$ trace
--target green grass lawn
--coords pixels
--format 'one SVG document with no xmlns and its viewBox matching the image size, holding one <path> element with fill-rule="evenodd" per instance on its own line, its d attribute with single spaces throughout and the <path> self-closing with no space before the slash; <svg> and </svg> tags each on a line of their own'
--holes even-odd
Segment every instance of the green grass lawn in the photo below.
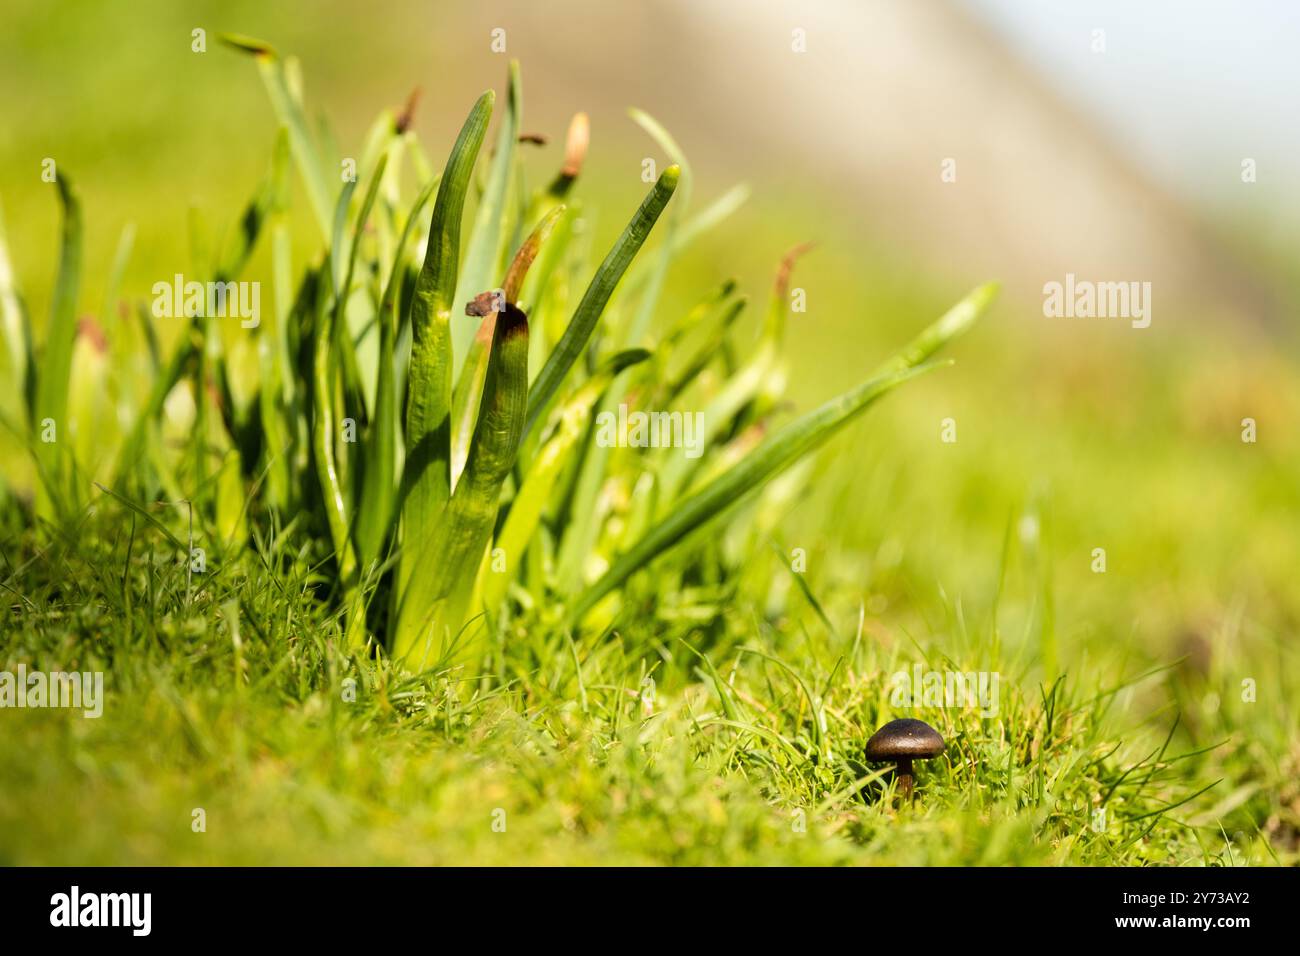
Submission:
<svg viewBox="0 0 1300 956">
<path fill-rule="evenodd" d="M 110 499 L 69 530 L 38 535 L 9 515 L 4 537 L 7 666 L 106 670 L 108 704 L 99 720 L 60 711 L 7 711 L 0 743 L 0 842 L 6 863 L 447 863 L 1294 864 L 1300 817 L 1294 655 L 1280 635 L 1295 627 L 1294 552 L 1295 485 L 1268 453 L 1247 459 L 1227 440 L 1200 445 L 1180 435 L 1133 455 L 1138 439 L 1120 430 L 1059 436 L 1074 481 L 1034 500 L 1021 480 L 975 462 L 990 449 L 915 439 L 931 410 L 900 397 L 822 456 L 815 496 L 791 510 L 774 535 L 785 553 L 802 542 L 811 557 L 800 582 L 774 549 L 744 556 L 734 580 L 657 594 L 653 573 L 636 583 L 638 613 L 612 634 L 580 632 L 571 643 L 541 606 L 519 618 L 482 666 L 416 677 L 346 654 L 339 620 L 318 600 L 332 585 L 292 526 L 188 585 L 183 563 L 158 531 Z M 918 801 L 906 810 L 879 793 L 881 767 L 862 764 L 861 747 L 876 727 L 900 712 L 927 718 L 949 741 L 946 756 L 920 765 Z M 1001 673 L 998 715 L 982 719 L 977 708 L 892 710 L 889 676 L 915 666 Z M 1104 512 L 1077 499 L 1091 485 L 1124 512 L 1111 518 L 1108 573 L 1093 575 L 1082 531 Z M 1026 458 L 1039 453 L 1052 430 L 1027 418 L 1021 434 Z M 879 463 L 865 471 L 842 462 L 849 452 Z M 967 459 L 945 472 L 939 456 L 959 450 Z M 1245 677 L 1257 681 L 1254 702 L 1240 699 Z M 976 388 L 971 411 L 997 407 Z M 801 589 L 806 584 L 829 618 L 829 628 Z M 205 831 L 193 830 L 195 808 L 205 811 Z"/>
</svg>

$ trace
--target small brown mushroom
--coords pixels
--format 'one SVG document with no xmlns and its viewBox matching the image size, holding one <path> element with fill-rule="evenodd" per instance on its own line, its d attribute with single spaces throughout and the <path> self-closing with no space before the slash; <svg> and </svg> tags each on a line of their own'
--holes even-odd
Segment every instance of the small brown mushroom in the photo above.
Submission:
<svg viewBox="0 0 1300 956">
<path fill-rule="evenodd" d="M 900 791 L 904 799 L 910 799 L 913 793 L 913 760 L 933 758 L 944 752 L 946 744 L 940 734 L 923 721 L 908 718 L 894 720 L 881 727 L 868 741 L 865 747 L 865 758 L 872 762 L 894 762 Z"/>
</svg>

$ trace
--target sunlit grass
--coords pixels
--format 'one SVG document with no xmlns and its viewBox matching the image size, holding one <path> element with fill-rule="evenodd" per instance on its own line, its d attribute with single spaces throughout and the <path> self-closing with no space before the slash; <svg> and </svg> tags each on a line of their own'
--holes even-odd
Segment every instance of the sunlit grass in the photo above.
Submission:
<svg viewBox="0 0 1300 956">
<path fill-rule="evenodd" d="M 7 354 L 32 356 L 2 407 L 30 462 L 8 461 L 2 582 L 9 607 L 0 665 L 107 671 L 110 700 L 100 721 L 57 712 L 4 713 L 23 730 L 0 737 L 0 857 L 11 862 L 774 863 L 1269 863 L 1296 857 L 1295 725 L 1282 708 L 1296 673 L 1280 636 L 1296 606 L 1271 596 L 1295 550 L 1264 525 L 1268 501 L 1295 515 L 1294 485 L 1275 457 L 1229 466 L 1226 448 L 1197 445 L 1216 477 L 1199 488 L 1169 481 L 1188 457 L 1186 436 L 1145 437 L 1076 419 L 1065 432 L 1042 410 L 999 406 L 1013 390 L 985 348 L 963 357 L 970 410 L 999 408 L 1025 432 L 996 442 L 977 414 L 960 415 L 961 442 L 945 449 L 935 438 L 943 407 L 929 387 L 953 368 L 905 385 L 877 429 L 855 417 L 971 325 L 992 296 L 982 287 L 938 321 L 886 315 L 876 353 L 827 356 L 851 390 L 803 416 L 788 408 L 788 282 L 778 277 L 755 340 L 738 284 L 720 279 L 672 295 L 696 305 L 682 316 L 663 307 L 692 268 L 690 242 L 724 227 L 742 193 L 727 192 L 693 208 L 681 148 L 646 114 L 635 115 L 672 164 L 622 197 L 634 218 L 606 256 L 581 237 L 590 214 L 570 163 L 530 191 L 510 131 L 519 128 L 520 76 L 513 67 L 495 145 L 479 159 L 493 98 L 476 105 L 440 177 L 419 141 L 388 113 L 374 126 L 354 182 L 337 183 L 301 119 L 290 65 L 254 47 L 284 127 L 265 180 L 245 209 L 194 231 L 215 236 L 200 277 L 236 278 L 267 244 L 273 264 L 255 362 L 241 364 L 218 320 L 195 320 L 160 344 L 145 315 L 104 309 L 108 353 L 75 332 L 80 211 L 66 182 L 60 290 L 43 336 L 9 334 Z M 900 806 L 884 767 L 863 765 L 861 746 L 878 725 L 905 712 L 890 701 L 890 676 L 915 665 L 1001 675 L 999 710 L 907 708 L 941 730 L 949 750 L 920 770 L 918 802 Z M 653 402 L 707 410 L 708 453 L 600 447 L 591 425 L 598 410 Z M 1145 596 L 1156 566 L 1205 582 L 1234 580 L 1231 560 L 1196 549 L 1248 555 L 1237 601 L 1213 627 L 1174 636 L 1188 585 Z M 289 164 L 305 183 L 322 250 L 305 262 L 290 253 Z M 41 444 L 37 425 L 69 400 L 77 447 Z M 468 300 L 496 286 L 527 320 L 521 348 L 514 312 L 466 316 Z M 1231 510 L 1194 528 L 1185 519 L 1210 490 Z M 1099 536 L 1112 544 L 1109 577 L 1088 577 L 1087 555 Z M 86 428 L 107 393 L 121 433 Z M 1060 472 L 1055 483 L 1027 477 L 1036 455 Z M 1147 414 L 1178 417 L 1179 401 L 1152 397 Z M 1116 463 L 1114 448 L 1142 448 L 1148 457 Z M 815 555 L 810 567 L 792 570 L 792 549 Z M 838 432 L 835 456 L 807 457 Z"/>
</svg>

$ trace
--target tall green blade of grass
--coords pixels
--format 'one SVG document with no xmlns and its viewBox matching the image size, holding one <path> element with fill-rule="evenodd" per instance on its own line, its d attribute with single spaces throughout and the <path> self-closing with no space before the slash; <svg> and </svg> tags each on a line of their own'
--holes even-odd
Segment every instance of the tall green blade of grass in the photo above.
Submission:
<svg viewBox="0 0 1300 956">
<path fill-rule="evenodd" d="M 457 483 L 432 547 L 423 555 L 411 587 L 425 587 L 426 579 L 434 602 L 423 620 L 405 615 L 407 630 L 398 629 L 395 654 L 417 649 L 421 666 L 428 664 L 435 644 L 441 640 L 444 651 L 450 651 L 450 639 L 458 634 L 473 594 L 481 560 L 494 529 L 501 490 L 517 459 L 527 407 L 528 383 L 528 324 L 526 314 L 515 305 L 525 278 L 556 221 L 564 214 L 560 205 L 543 219 L 516 252 L 501 287 L 505 310 L 486 317 L 493 320 L 493 335 L 478 417 L 462 480 Z"/>
<path fill-rule="evenodd" d="M 359 176 L 364 169 L 366 175 L 372 175 L 379 167 L 379 161 L 384 160 L 386 167 L 380 189 L 384 201 L 381 205 L 381 214 L 375 218 L 374 230 L 380 261 L 391 262 L 394 235 L 390 218 L 382 214 L 383 207 L 396 205 L 400 196 L 400 185 L 399 180 L 403 149 L 403 137 L 398 128 L 401 121 L 392 109 L 384 109 L 378 115 L 366 134 L 358 168 Z"/>
<path fill-rule="evenodd" d="M 71 432 L 66 417 L 72 356 L 76 335 L 76 306 L 81 272 L 83 229 L 81 205 L 74 188 L 67 176 L 60 171 L 56 181 L 63 212 L 60 246 L 60 260 L 46 341 L 37 373 L 35 397 L 32 409 L 32 426 L 39 436 L 44 429 L 44 422 L 49 419 L 55 427 L 55 442 L 38 442 L 39 460 L 44 481 L 42 486 L 44 493 L 38 496 L 38 512 L 48 517 L 57 503 L 61 507 L 66 501 L 66 488 L 63 483 L 65 458 L 60 452 L 61 443 L 71 442 Z"/>
<path fill-rule="evenodd" d="M 287 131 L 282 126 L 273 153 L 271 178 L 274 184 L 274 199 L 269 212 L 272 270 L 272 293 L 273 305 L 269 326 L 258 337 L 257 344 L 260 378 L 258 402 L 263 438 L 268 499 L 275 508 L 287 509 L 294 497 L 292 461 L 293 432 L 290 421 L 294 404 L 294 381 L 289 360 L 288 325 L 292 308 L 292 253 L 288 222 L 288 185 L 287 178 L 289 151 Z"/>
<path fill-rule="evenodd" d="M 645 198 L 629 223 L 598 269 L 565 331 L 530 389 L 525 435 L 531 431 L 557 393 L 563 380 L 585 347 L 613 292 L 670 200 L 679 183 L 680 168 L 670 165 L 660 176 Z"/>
<path fill-rule="evenodd" d="M 344 376 L 346 401 L 345 412 L 359 421 L 366 417 L 365 397 L 356 352 L 347 319 L 347 307 L 351 292 L 363 234 L 382 183 L 388 156 L 384 152 L 377 162 L 354 227 L 341 282 L 336 286 L 332 347 L 338 351 Z M 334 248 L 339 256 L 343 254 L 342 236 L 347 207 L 347 198 L 340 198 L 340 215 L 336 216 Z M 343 197 L 351 196 L 351 188 L 345 188 Z"/>
<path fill-rule="evenodd" d="M 468 458 L 477 412 L 478 404 L 486 378 L 491 345 L 495 334 L 496 313 L 491 313 L 481 319 L 473 339 L 469 347 L 470 355 L 456 381 L 452 399 L 453 416 L 451 430 L 451 480 L 453 488 L 459 480 Z"/>
<path fill-rule="evenodd" d="M 713 327 L 712 335 L 702 343 L 673 375 L 661 384 L 661 397 L 657 403 L 660 407 L 670 407 L 689 388 L 719 355 L 724 346 L 729 332 L 748 304 L 747 296 L 740 296 L 733 299 L 726 299 L 716 303 L 711 311 L 706 313 L 701 320 L 702 324 Z"/>
<path fill-rule="evenodd" d="M 215 504 L 215 529 L 219 539 L 226 547 L 247 539 L 246 515 L 248 502 L 247 490 L 242 479 L 242 466 L 239 451 L 232 448 L 225 452 L 216 475 Z"/>
<path fill-rule="evenodd" d="M 500 274 L 509 238 L 506 226 L 507 195 L 516 165 L 517 144 L 522 105 L 519 64 L 512 60 L 509 71 L 506 111 L 499 129 L 486 187 L 481 198 L 454 300 L 458 307 L 491 286 Z M 457 371 L 453 399 L 451 479 L 454 488 L 465 465 L 494 332 L 495 314 L 488 314 L 481 322 L 476 333 L 473 323 L 458 321 L 452 325 L 453 354 Z"/>
<path fill-rule="evenodd" d="M 312 362 L 313 376 L 313 449 L 317 474 L 340 577 L 345 583 L 350 580 L 354 566 L 353 552 L 348 536 L 349 518 L 336 458 L 335 383 L 337 376 L 336 354 L 329 348 L 332 320 L 324 288 L 317 288 L 316 324 Z"/>
<path fill-rule="evenodd" d="M 135 225 L 128 222 L 121 231 L 105 286 L 100 312 L 100 328 L 107 331 L 107 347 L 105 361 L 105 386 L 114 406 L 115 426 L 135 419 L 135 396 L 133 387 L 138 353 L 131 338 L 129 324 L 118 317 L 118 305 L 122 282 L 134 243 Z M 92 429 L 85 429 L 80 438 L 103 451 L 103 440 Z M 110 471 L 120 446 L 115 442 L 107 452 Z M 106 396 L 97 392 L 90 401 L 97 408 Z M 86 456 L 88 462 L 94 460 L 94 453 Z M 77 358 L 74 351 L 74 369 Z"/>
<path fill-rule="evenodd" d="M 508 194 L 515 165 L 522 107 L 522 93 L 519 63 L 513 59 L 509 65 L 505 108 L 498 131 L 485 187 L 479 203 L 457 283 L 453 301 L 457 309 L 496 282 L 505 263 L 510 235 L 506 227 Z M 474 357 L 471 344 L 475 337 L 474 324 L 453 322 L 452 333 L 454 368 L 458 376 Z"/>
<path fill-rule="evenodd" d="M 507 572 L 489 572 L 483 586 L 483 606 L 490 613 L 500 605 L 508 585 L 539 525 L 543 511 L 563 469 L 570 459 L 570 453 L 582 435 L 596 404 L 620 372 L 649 358 L 650 352 L 638 349 L 617 353 L 594 375 L 582 384 L 552 415 L 553 426 L 540 450 L 530 463 L 522 485 L 512 501 L 508 516 L 496 541 L 507 561 Z"/>
<path fill-rule="evenodd" d="M 702 235 L 726 220 L 748 201 L 752 189 L 746 184 L 737 184 L 682 224 L 672 237 L 665 237 L 674 257 L 679 255 Z M 654 261 L 642 260 L 631 268 L 626 284 L 625 294 L 632 296 L 640 294 L 653 276 Z"/>
<path fill-rule="evenodd" d="M 977 287 L 941 317 L 925 329 L 902 349 L 876 369 L 876 374 L 881 375 L 919 365 L 970 328 L 990 305 L 998 294 L 999 284 L 992 282 Z"/>
<path fill-rule="evenodd" d="M 683 216 L 689 207 L 693 180 L 690 166 L 682 150 L 666 128 L 646 112 L 632 108 L 628 114 L 664 151 L 681 172 L 681 194 L 666 224 L 667 232 L 651 271 L 647 289 L 638 302 L 633 321 L 627 333 L 625 347 L 639 347 L 647 331 L 658 304 L 667 275 L 676 253 L 674 242 Z"/>
<path fill-rule="evenodd" d="M 121 230 L 107 277 L 100 312 L 100 323 L 102 328 L 108 329 L 114 324 L 117 317 L 118 300 L 124 275 L 131 256 L 135 239 L 135 225 L 128 222 Z M 123 360 L 128 356 L 122 355 Z"/>
<path fill-rule="evenodd" d="M 749 493 L 822 443 L 857 413 L 864 410 L 898 384 L 937 366 L 929 365 L 874 378 L 789 425 L 708 485 L 673 506 L 669 514 L 615 561 L 604 575 L 581 594 L 571 613 L 571 622 L 575 624 L 602 598 L 621 585 L 632 575 L 693 532 L 736 505 Z"/>
<path fill-rule="evenodd" d="M 312 446 L 315 468 L 346 611 L 346 643 L 352 650 L 362 647 L 366 641 L 364 603 L 359 583 L 356 551 L 351 536 L 350 514 L 353 506 L 340 464 L 337 426 L 340 418 L 341 404 L 336 388 L 341 378 L 339 350 L 331 347 L 336 310 L 332 308 L 326 275 L 333 275 L 333 267 L 327 255 L 315 291 L 312 367 Z"/>
<path fill-rule="evenodd" d="M 359 560 L 363 569 L 368 568 L 380 555 L 395 512 L 397 487 L 396 480 L 398 421 L 398 407 L 395 374 L 395 346 L 397 334 L 397 300 L 406 261 L 405 251 L 422 212 L 438 183 L 438 179 L 432 179 L 415 200 L 394 251 L 393 265 L 382 297 L 379 311 L 380 333 L 379 362 L 375 406 L 366 440 L 366 463 L 357 516 L 356 537 Z"/>
<path fill-rule="evenodd" d="M 330 235 L 334 192 L 331 188 L 315 141 L 298 97 L 294 92 L 292 75 L 286 63 L 268 43 L 235 34 L 224 34 L 219 38 L 232 48 L 252 55 L 255 59 L 277 118 L 288 129 L 291 148 L 322 236 L 327 239 Z"/>
<path fill-rule="evenodd" d="M 456 645 L 477 574 L 495 522 L 501 488 L 513 467 L 523 429 L 527 405 L 528 323 L 523 311 L 508 303 L 504 312 L 498 314 L 477 425 L 466 466 L 432 544 L 402 600 L 393 653 L 416 670 L 465 651 Z"/>
<path fill-rule="evenodd" d="M 684 213 L 689 204 L 692 181 L 690 167 L 682 150 L 668 131 L 647 113 L 633 108 L 628 115 L 644 129 L 680 171 L 681 193 L 668 217 L 666 234 L 655 257 L 645 265 L 649 278 L 639 296 L 630 326 L 622 331 L 624 348 L 639 347 L 646 337 L 676 251 L 674 242 Z M 599 529 L 595 509 L 589 508 L 577 511 L 562 540 L 558 563 L 558 573 L 562 588 L 574 588 L 580 583 L 584 563 L 598 541 Z M 580 500 L 594 501 L 608 473 L 611 449 L 597 444 L 589 447 L 579 473 L 577 494 Z M 622 403 L 626 395 L 623 383 L 616 383 L 602 401 L 602 411 L 608 411 Z"/>
<path fill-rule="evenodd" d="M 283 161 L 281 154 L 282 148 L 278 139 L 267 174 L 259 184 L 257 190 L 243 209 L 232 239 L 228 242 L 213 270 L 215 280 L 224 282 L 236 280 L 247 266 L 252 257 L 262 233 L 277 208 L 287 203 L 285 178 L 281 168 Z"/>
<path fill-rule="evenodd" d="M 29 324 L 19 293 L 9 254 L 3 211 L 0 206 L 0 334 L 3 338 L 4 356 L 4 369 L 3 382 L 0 386 L 0 412 L 4 417 L 4 423 L 14 430 L 25 432 L 29 416 L 28 370 L 32 362 Z"/>
<path fill-rule="evenodd" d="M 584 165 L 590 137 L 589 120 L 585 113 L 578 113 L 572 118 L 566 138 L 565 159 L 562 168 L 546 189 L 537 191 L 528 203 L 528 210 L 523 219 L 526 223 L 539 221 L 561 204 L 566 206 L 566 213 L 557 223 L 536 268 L 530 270 L 527 281 L 520 293 L 520 305 L 530 317 L 530 375 L 535 377 L 559 334 L 553 336 L 547 333 L 554 323 L 548 320 L 550 312 L 564 313 L 567 293 L 567 283 L 551 281 L 559 265 L 566 260 L 574 233 L 574 225 L 579 219 L 580 204 L 566 201 Z M 531 442 L 526 441 L 521 449 L 520 461 L 525 464 L 532 453 Z"/>
<path fill-rule="evenodd" d="M 426 584 L 408 592 L 413 568 L 420 552 L 430 547 L 440 513 L 450 497 L 450 431 L 452 364 L 450 328 L 457 277 L 462 215 L 466 193 L 492 111 L 495 94 L 488 90 L 476 102 L 463 126 L 447 162 L 434 205 L 424 264 L 417 278 L 411 304 L 412 348 L 407 378 L 406 461 L 403 476 L 403 551 L 398 576 L 399 607 L 421 619 L 428 613 L 433 599 Z M 413 628 L 412 622 L 402 623 L 400 610 L 396 630 Z"/>
<path fill-rule="evenodd" d="M 570 621 L 576 624 L 604 597 L 668 549 L 715 518 L 784 469 L 811 452 L 899 384 L 937 366 L 921 364 L 937 350 L 970 327 L 984 311 L 996 293 L 996 285 L 980 286 L 888 361 L 869 380 L 781 429 L 761 446 L 704 487 L 675 505 L 671 512 L 614 562 L 604 575 L 579 597 L 570 610 Z"/>
<path fill-rule="evenodd" d="M 205 517 L 200 493 L 208 487 L 208 461 L 211 405 L 207 385 L 211 378 L 211 368 L 218 341 L 211 332 L 211 320 L 187 310 L 187 314 L 198 341 L 196 360 L 188 369 L 190 392 L 195 408 L 193 429 L 199 440 L 189 443 L 186 457 L 190 459 L 192 495 L 201 523 Z M 213 255 L 206 221 L 196 204 L 192 204 L 189 211 L 191 270 L 196 275 L 207 275 L 212 267 Z"/>
<path fill-rule="evenodd" d="M 453 397 L 452 460 L 452 474 L 453 486 L 458 479 L 467 459 L 479 401 L 486 375 L 488 353 L 494 336 L 497 314 L 492 312 L 483 317 L 471 349 L 471 355 L 460 375 Z M 513 260 L 503 286 L 504 301 L 517 306 L 523 282 L 544 243 L 548 240 L 556 224 L 567 209 L 562 205 L 554 208 L 541 220 L 521 246 Z"/>
<path fill-rule="evenodd" d="M 119 298 L 123 280 L 134 246 L 136 229 L 134 223 L 127 222 L 121 230 L 104 289 L 100 312 L 100 325 L 106 330 L 112 328 L 118 321 Z M 130 356 L 123 342 L 123 352 L 114 359 L 125 365 Z"/>
<path fill-rule="evenodd" d="M 726 431 L 736 426 L 738 419 L 741 426 L 751 423 L 756 413 L 761 416 L 778 399 L 785 382 L 782 348 L 788 305 L 789 278 L 794 264 L 811 246 L 804 244 L 786 253 L 779 264 L 758 346 L 748 360 L 710 401 L 703 411 L 704 433 L 701 444 L 708 449 Z M 688 486 L 690 474 L 701 466 L 698 461 L 678 455 L 668 460 L 659 477 L 660 498 L 664 507 L 671 507 L 679 493 Z"/>
</svg>

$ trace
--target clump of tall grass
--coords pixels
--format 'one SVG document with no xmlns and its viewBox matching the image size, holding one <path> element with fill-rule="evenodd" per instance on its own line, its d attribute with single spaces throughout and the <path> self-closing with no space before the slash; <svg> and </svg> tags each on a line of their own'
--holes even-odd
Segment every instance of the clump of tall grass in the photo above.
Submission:
<svg viewBox="0 0 1300 956">
<path fill-rule="evenodd" d="M 931 357 L 976 320 L 996 290 L 981 286 L 846 393 L 793 421 L 779 422 L 790 256 L 781 265 L 757 344 L 745 352 L 734 323 L 747 304 L 731 281 L 705 294 L 685 318 L 656 322 L 666 274 L 695 237 L 719 223 L 744 200 L 743 190 L 730 191 L 699 212 L 687 209 L 690 169 L 673 138 L 643 112 L 632 116 L 673 160 L 634 208 L 626 227 L 593 271 L 579 236 L 583 204 L 575 196 L 590 136 L 584 115 L 571 123 L 562 169 L 537 189 L 528 188 L 519 149 L 523 100 L 519 68 L 512 63 L 493 147 L 482 156 L 497 98 L 484 92 L 467 116 L 439 174 L 403 112 L 386 111 L 372 126 L 351 178 L 333 174 L 337 162 L 307 119 L 297 65 L 260 41 L 225 38 L 256 62 L 280 126 L 267 175 L 240 217 L 231 241 L 206 263 L 210 282 L 238 281 L 258 244 L 270 243 L 273 314 L 256 332 L 257 376 L 243 388 L 219 320 L 194 314 L 168 355 L 142 309 L 147 389 L 114 388 L 124 434 L 93 464 L 72 442 L 42 440 L 43 429 L 93 417 L 94 394 L 69 405 L 82 241 L 81 203 L 65 174 L 58 177 L 65 222 L 53 309 L 40 357 L 0 239 L 0 316 L 9 368 L 1 414 L 32 450 L 38 492 L 29 506 L 39 519 L 67 523 L 101 493 L 161 528 L 192 563 L 198 543 L 219 559 L 254 534 L 300 533 L 317 543 L 351 647 L 379 646 L 415 671 L 472 659 L 519 609 L 543 610 L 556 627 L 606 627 L 628 602 L 629 583 L 651 567 L 672 581 L 682 570 L 659 560 L 721 524 L 751 528 L 747 546 L 757 548 L 773 512 L 798 492 L 798 482 L 768 485 L 895 387 L 935 367 Z M 597 414 L 629 404 L 644 409 L 688 406 L 703 410 L 700 455 L 614 448 L 594 440 Z M 320 234 L 320 252 L 307 264 L 290 261 L 290 170 L 296 170 Z M 170 405 L 179 392 L 193 406 L 192 432 L 179 451 L 165 441 Z M 125 375 L 139 357 L 98 355 L 104 379 Z M 183 528 L 154 505 L 185 501 Z M 129 245 L 124 243 L 109 287 L 115 296 Z M 573 276 L 588 276 L 581 297 L 569 295 Z M 638 257 L 656 231 L 657 255 Z"/>
</svg>

